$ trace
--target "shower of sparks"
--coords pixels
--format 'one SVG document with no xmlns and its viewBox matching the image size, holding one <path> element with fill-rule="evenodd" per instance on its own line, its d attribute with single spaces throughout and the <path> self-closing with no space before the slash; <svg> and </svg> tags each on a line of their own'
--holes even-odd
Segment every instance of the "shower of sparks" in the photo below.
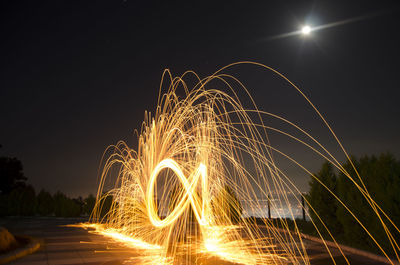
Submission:
<svg viewBox="0 0 400 265">
<path fill-rule="evenodd" d="M 275 162 L 274 156 L 281 155 L 315 177 L 298 162 L 272 145 L 267 135 L 267 130 L 278 132 L 303 144 L 330 162 L 351 179 L 350 175 L 342 168 L 337 160 L 314 138 L 295 124 L 274 114 L 259 111 L 254 103 L 253 109 L 244 109 L 234 89 L 234 85 L 238 85 L 247 93 L 246 89 L 238 79 L 223 72 L 226 67 L 201 80 L 194 72 L 187 72 L 180 77 L 173 78 L 168 69 L 163 74 L 157 108 L 153 116 L 147 112 L 138 139 L 138 150 L 133 150 L 122 141 L 106 150 L 112 154 L 106 157 L 97 196 L 97 202 L 91 217 L 92 224 L 81 224 L 87 228 L 94 228 L 94 232 L 111 238 L 131 248 L 143 250 L 142 257 L 131 259 L 132 264 L 206 264 L 208 258 L 217 258 L 224 261 L 239 264 L 310 264 L 300 233 L 289 233 L 288 223 L 282 217 L 274 221 L 266 218 L 259 220 L 242 215 L 241 202 L 246 204 L 246 208 L 255 211 L 263 208 L 267 198 L 272 194 L 271 207 L 276 209 L 289 204 L 288 195 L 303 196 Z M 262 120 L 265 115 L 283 121 L 292 126 L 314 142 L 313 146 L 279 129 L 267 126 Z M 263 65 L 251 63 L 272 71 L 290 83 L 311 105 L 337 140 L 335 135 L 318 111 L 299 89 L 278 72 Z M 364 186 L 357 186 L 379 216 L 386 215 L 372 199 Z M 192 74 L 199 82 L 191 89 L 184 80 Z M 113 188 L 105 192 L 109 182 L 114 183 Z M 224 89 L 214 89 L 217 81 Z M 299 232 L 295 223 L 294 231 Z M 213 88 L 208 87 L 213 81 Z M 396 254 L 399 249 L 394 247 Z M 333 236 L 328 240 L 335 240 Z"/>
</svg>

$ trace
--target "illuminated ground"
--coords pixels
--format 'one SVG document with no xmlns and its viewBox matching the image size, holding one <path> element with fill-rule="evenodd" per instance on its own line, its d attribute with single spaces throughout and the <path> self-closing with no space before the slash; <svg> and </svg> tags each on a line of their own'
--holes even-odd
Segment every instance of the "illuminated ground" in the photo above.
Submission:
<svg viewBox="0 0 400 265">
<path fill-rule="evenodd" d="M 99 264 L 108 265 L 112 265 L 123 264 L 123 262 L 131 258 L 140 256 L 140 251 L 125 248 L 101 236 L 92 234 L 80 228 L 59 226 L 85 221 L 82 219 L 33 218 L 20 219 L 9 218 L 7 219 L 0 219 L 0 226 L 5 226 L 12 232 L 16 234 L 22 234 L 44 239 L 45 247 L 36 253 L 10 263 L 14 265 L 79 265 L 95 265 Z M 332 264 L 322 246 L 317 243 L 305 241 L 308 253 L 310 257 L 312 265 Z M 370 265 L 374 264 L 379 265 L 384 263 L 376 263 L 362 257 L 353 255 L 348 256 L 351 264 L 363 264 Z M 223 265 L 230 264 L 216 259 L 207 259 L 202 263 L 212 265 L 219 264 Z M 337 257 L 336 264 L 345 264 L 343 258 Z"/>
</svg>

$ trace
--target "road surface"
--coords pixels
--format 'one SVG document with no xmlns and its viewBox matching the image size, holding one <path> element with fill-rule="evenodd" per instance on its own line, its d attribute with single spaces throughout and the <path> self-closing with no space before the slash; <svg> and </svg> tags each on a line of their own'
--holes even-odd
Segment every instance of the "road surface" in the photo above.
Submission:
<svg viewBox="0 0 400 265">
<path fill-rule="evenodd" d="M 16 260 L 10 263 L 10 265 L 111 265 L 119 265 L 130 259 L 139 255 L 140 251 L 136 252 L 110 240 L 108 238 L 90 233 L 84 229 L 77 227 L 68 227 L 64 225 L 73 224 L 87 221 L 83 219 L 55 218 L 10 218 L 0 219 L 0 225 L 5 227 L 14 234 L 21 235 L 26 235 L 41 239 L 44 241 L 43 247 L 35 253 Z M 305 243 L 310 260 L 311 265 L 326 265 L 333 264 L 327 252 L 321 244 L 305 240 Z M 360 256 L 352 255 L 347 255 L 351 265 L 385 265 L 382 263 L 372 261 Z M 336 265 L 346 264 L 344 259 L 337 250 L 332 250 L 335 257 Z M 207 264 L 219 264 L 226 263 L 214 260 L 210 260 Z"/>
</svg>

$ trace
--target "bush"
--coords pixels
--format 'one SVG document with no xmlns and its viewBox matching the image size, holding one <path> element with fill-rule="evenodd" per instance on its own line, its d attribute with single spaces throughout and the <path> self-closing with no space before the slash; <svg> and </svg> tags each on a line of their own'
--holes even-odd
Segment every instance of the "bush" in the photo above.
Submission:
<svg viewBox="0 0 400 265">
<path fill-rule="evenodd" d="M 54 202 L 53 198 L 50 193 L 42 189 L 39 193 L 36 199 L 36 211 L 39 215 L 44 216 L 48 216 L 54 213 Z"/>
<path fill-rule="evenodd" d="M 319 216 L 323 221 L 324 223 L 333 234 L 337 234 L 342 233 L 343 229 L 342 226 L 337 217 L 337 200 L 332 194 L 337 194 L 337 178 L 333 166 L 327 161 L 323 163 L 323 164 L 319 172 L 313 177 L 309 183 L 310 189 L 309 194 L 305 196 L 308 202 L 312 207 L 314 211 L 310 208 L 309 214 L 312 219 L 316 224 L 318 229 L 325 235 L 328 235 L 327 231 L 319 220 Z M 324 183 L 325 187 L 322 185 Z"/>
<path fill-rule="evenodd" d="M 222 215 L 224 220 L 224 218 L 227 218 L 234 224 L 240 223 L 243 210 L 242 206 L 235 193 L 230 186 L 226 185 L 215 197 L 213 201 L 213 205 L 218 205 L 218 209 L 213 209 L 217 211 L 217 215 Z"/>
<path fill-rule="evenodd" d="M 354 217 L 319 183 L 314 179 L 310 181 L 310 191 L 307 197 L 310 204 L 325 223 L 336 238 L 343 243 L 352 246 L 381 254 L 378 248 L 370 237 L 357 221 L 355 217 L 360 221 L 385 250 L 389 252 L 389 255 L 393 255 L 391 243 L 376 213 L 369 204 L 368 201 L 358 189 L 353 181 L 361 187 L 365 186 L 372 198 L 383 210 L 390 217 L 394 224 L 400 224 L 400 163 L 390 153 L 385 153 L 378 156 L 365 156 L 359 159 L 352 157 L 351 160 L 354 166 L 361 177 L 362 183 L 349 160 L 343 165 L 344 169 L 351 175 L 352 180 L 347 176 L 341 172 L 336 176 L 332 167 L 328 162 L 324 163 L 321 169 L 315 176 L 338 196 L 341 201 L 354 213 Z M 400 242 L 400 234 L 389 222 L 382 214 L 380 214 L 392 235 L 395 242 Z M 310 215 L 317 225 L 321 225 L 316 216 L 310 209 Z"/>
<path fill-rule="evenodd" d="M 29 186 L 22 186 L 15 189 L 10 192 L 10 193 L 0 196 L 0 208 L 3 216 L 18 216 L 20 215 L 25 216 L 29 216 L 34 215 L 35 211 L 35 192 L 33 186 L 27 185 Z"/>
<path fill-rule="evenodd" d="M 0 254 L 10 250 L 11 249 L 17 246 L 18 244 L 15 238 L 8 230 L 3 227 L 0 227 Z"/>
<path fill-rule="evenodd" d="M 387 153 L 377 156 L 365 156 L 359 159 L 352 159 L 353 162 L 372 198 L 389 216 L 395 224 L 400 224 L 400 162 L 395 160 L 392 154 Z M 368 230 L 378 241 L 384 249 L 391 249 L 391 245 L 378 217 L 359 190 L 344 174 L 340 173 L 338 179 L 338 192 L 339 196 L 353 212 L 356 216 L 365 226 Z M 354 245 L 368 250 L 377 251 L 375 244 L 365 231 L 347 211 L 344 207 L 340 206 L 337 211 L 338 219 L 342 223 L 344 230 L 344 235 L 346 242 L 350 242 Z M 355 182 L 362 187 L 362 183 L 357 176 L 349 161 L 342 165 L 350 174 Z M 400 238 L 399 234 L 393 227 L 389 225 L 389 229 L 394 236 L 395 242 L 400 242 Z"/>
<path fill-rule="evenodd" d="M 81 208 L 79 204 L 72 199 L 69 198 L 64 194 L 59 191 L 54 195 L 55 216 L 60 217 L 75 217 L 80 216 L 81 212 Z"/>
<path fill-rule="evenodd" d="M 0 194 L 9 194 L 12 190 L 25 185 L 26 178 L 24 175 L 22 162 L 16 158 L 4 157 L 0 157 Z"/>
<path fill-rule="evenodd" d="M 90 193 L 88 197 L 84 199 L 83 213 L 89 215 L 91 215 L 92 212 L 96 203 L 96 198 L 91 194 Z"/>
</svg>

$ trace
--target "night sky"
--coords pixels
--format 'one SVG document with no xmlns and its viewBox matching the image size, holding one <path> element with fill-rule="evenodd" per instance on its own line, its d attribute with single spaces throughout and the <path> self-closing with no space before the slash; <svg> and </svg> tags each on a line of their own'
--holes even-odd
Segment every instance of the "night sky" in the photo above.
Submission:
<svg viewBox="0 0 400 265">
<path fill-rule="evenodd" d="M 52 192 L 60 190 L 72 196 L 85 195 L 96 190 L 99 163 L 103 152 L 108 145 L 124 140 L 135 147 L 134 129 L 140 129 L 145 110 L 154 111 L 162 72 L 167 67 L 176 76 L 191 68 L 203 77 L 232 62 L 247 60 L 263 63 L 280 71 L 301 88 L 327 119 L 349 152 L 358 156 L 390 151 L 400 158 L 399 98 L 400 94 L 400 13 L 395 1 L 280 1 L 227 1 L 223 3 L 201 2 L 179 4 L 152 4 L 145 1 L 2 1 L 0 5 L 1 34 L 0 63 L 0 142 L 3 146 L 0 155 L 15 156 L 22 160 L 27 181 L 38 190 L 44 188 Z M 327 132 L 302 98 L 283 81 L 271 73 L 249 66 L 231 69 L 246 85 L 260 109 L 288 117 L 318 137 L 344 163 L 343 157 Z M 297 35 L 284 38 L 274 38 L 281 34 L 297 31 L 303 23 L 318 26 L 360 17 L 353 22 L 316 31 L 307 37 Z M 315 172 L 322 161 L 303 153 L 303 149 L 277 139 L 275 145 L 302 158 L 304 164 Z M 303 192 L 307 190 L 307 178 L 283 163 Z"/>
</svg>

